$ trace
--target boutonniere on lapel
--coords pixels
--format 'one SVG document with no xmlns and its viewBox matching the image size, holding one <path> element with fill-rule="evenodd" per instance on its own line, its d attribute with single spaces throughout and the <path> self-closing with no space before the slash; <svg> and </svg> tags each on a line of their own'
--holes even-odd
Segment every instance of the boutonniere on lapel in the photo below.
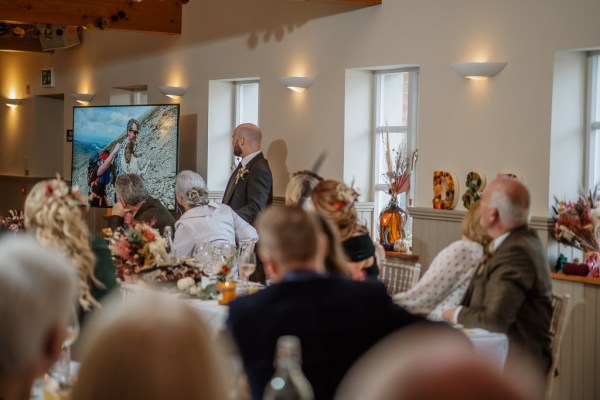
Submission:
<svg viewBox="0 0 600 400">
<path fill-rule="evenodd" d="M 237 185 L 239 181 L 243 180 L 249 172 L 249 169 L 246 169 L 246 167 L 241 167 L 238 171 L 236 176 L 235 179 L 235 184 Z"/>
</svg>

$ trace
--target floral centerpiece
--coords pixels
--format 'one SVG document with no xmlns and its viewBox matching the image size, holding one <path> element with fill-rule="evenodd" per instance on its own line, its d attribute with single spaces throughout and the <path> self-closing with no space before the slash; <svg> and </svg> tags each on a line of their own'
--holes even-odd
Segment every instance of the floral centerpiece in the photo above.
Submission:
<svg viewBox="0 0 600 400">
<path fill-rule="evenodd" d="M 387 170 L 383 175 L 386 184 L 388 188 L 387 192 L 391 197 L 389 204 L 382 210 L 379 220 L 380 224 L 379 235 L 380 243 L 390 251 L 393 247 L 395 242 L 405 238 L 404 228 L 407 218 L 407 214 L 398 204 L 398 195 L 407 192 L 410 188 L 410 177 L 418 157 L 418 152 L 416 151 L 409 155 L 406 142 L 402 140 L 397 149 L 392 149 L 390 144 L 389 129 L 382 138 L 385 146 L 385 158 Z"/>
<path fill-rule="evenodd" d="M 176 259 L 170 256 L 166 249 L 167 243 L 157 230 L 152 227 L 153 223 L 139 222 L 134 220 L 131 214 L 125 214 L 125 226 L 118 229 L 113 233 L 109 231 L 109 245 L 117 270 L 117 278 L 122 281 L 133 281 L 137 278 L 153 281 L 175 281 L 184 277 L 200 278 L 202 274 L 199 268 L 189 259 Z"/>
<path fill-rule="evenodd" d="M 24 230 L 24 214 L 22 210 L 21 211 L 13 210 L 9 210 L 9 216 L 0 216 L 0 224 L 1 230 L 7 230 L 13 232 L 19 232 Z"/>
<path fill-rule="evenodd" d="M 553 208 L 555 225 L 554 232 L 556 241 L 584 251 L 585 263 L 589 268 L 589 277 L 599 277 L 599 271 L 600 249 L 599 245 L 600 239 L 600 206 L 597 189 L 585 196 L 581 194 L 575 202 L 560 201 L 555 198 L 556 205 Z"/>
</svg>

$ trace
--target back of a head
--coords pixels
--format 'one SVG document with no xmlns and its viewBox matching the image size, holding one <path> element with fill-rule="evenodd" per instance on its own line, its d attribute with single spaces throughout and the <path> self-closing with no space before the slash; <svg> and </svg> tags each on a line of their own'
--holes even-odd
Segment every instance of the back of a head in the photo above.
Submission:
<svg viewBox="0 0 600 400">
<path fill-rule="evenodd" d="M 388 336 L 373 348 L 354 365 L 345 378 L 338 391 L 336 399 L 352 400 L 365 399 L 394 400 L 431 400 L 438 399 L 461 400 L 522 400 L 528 398 L 525 394 L 525 385 L 510 381 L 492 366 L 490 362 L 482 358 L 475 352 L 471 343 L 460 331 L 445 326 L 422 326 L 416 325 Z"/>
<path fill-rule="evenodd" d="M 72 400 L 136 399 L 157 400 L 169 398 L 178 399 L 227 399 L 223 360 L 219 359 L 211 333 L 199 313 L 181 301 L 156 294 L 134 296 L 124 303 L 115 297 L 97 318 L 91 321 L 82 336 L 81 368 L 78 381 L 73 391 Z"/>
<path fill-rule="evenodd" d="M 464 236 L 473 241 L 481 244 L 485 246 L 489 243 L 491 239 L 488 235 L 485 230 L 481 225 L 480 222 L 482 211 L 481 202 L 477 201 L 468 211 L 464 217 L 461 223 L 461 231 Z"/>
<path fill-rule="evenodd" d="M 176 192 L 189 207 L 196 207 L 208 204 L 209 201 L 208 196 L 208 191 L 204 179 L 198 174 L 189 170 L 184 170 L 177 175 L 176 182 Z"/>
<path fill-rule="evenodd" d="M 3 236 L 0 243 L 0 375 L 16 372 L 29 366 L 39 358 L 43 351 L 47 351 L 45 341 L 52 330 L 63 325 L 77 299 L 77 287 L 74 269 L 65 258 L 54 252 L 42 247 L 37 241 L 23 235 Z"/>
<path fill-rule="evenodd" d="M 88 230 L 82 218 L 80 207 L 87 204 L 87 198 L 77 190 L 72 189 L 61 179 L 52 179 L 38 182 L 32 187 L 25 200 L 24 208 L 25 224 L 26 229 L 43 241 L 47 239 L 56 239 L 56 237 L 65 237 L 71 232 L 76 235 L 88 237 Z"/>
<path fill-rule="evenodd" d="M 26 230 L 38 239 L 41 244 L 60 251 L 70 258 L 75 270 L 79 272 L 81 279 L 81 292 L 80 304 L 87 309 L 91 305 L 98 306 L 97 302 L 90 293 L 89 284 L 91 280 L 96 286 L 98 283 L 93 272 L 96 259 L 90 245 L 90 232 L 82 216 L 81 207 L 88 206 L 87 198 L 75 188 L 71 188 L 62 179 L 52 179 L 39 182 L 34 185 L 26 198 L 24 207 L 25 225 Z"/>
<path fill-rule="evenodd" d="M 511 229 L 528 223 L 530 216 L 530 193 L 526 186 L 517 180 L 510 178 L 498 178 L 491 183 L 487 190 L 491 190 L 489 205 L 497 209 L 499 214 L 500 221 L 507 227 Z"/>
<path fill-rule="evenodd" d="M 299 171 L 294 173 L 287 185 L 285 195 L 285 203 L 288 205 L 302 205 L 306 199 L 310 197 L 313 189 L 324 179 L 311 171 Z"/>
<path fill-rule="evenodd" d="M 317 185 L 314 189 L 311 196 L 312 202 L 316 210 L 330 220 L 338 229 L 339 234 L 342 241 L 350 237 L 358 229 L 356 213 L 354 204 L 359 195 L 355 190 L 341 182 L 333 180 L 325 180 Z"/>
<path fill-rule="evenodd" d="M 261 255 L 267 256 L 280 265 L 289 265 L 306 263 L 315 259 L 319 250 L 319 233 L 318 223 L 313 215 L 298 206 L 271 206 L 258 215 L 256 226 L 260 239 L 260 249 Z"/>
<path fill-rule="evenodd" d="M 260 146 L 262 139 L 262 133 L 260 128 L 254 124 L 250 123 L 239 124 L 235 129 L 236 133 L 244 137 L 249 141 Z"/>
<path fill-rule="evenodd" d="M 143 180 L 138 174 L 129 173 L 118 176 L 115 182 L 115 193 L 129 204 L 134 205 L 146 200 L 149 196 Z"/>
</svg>

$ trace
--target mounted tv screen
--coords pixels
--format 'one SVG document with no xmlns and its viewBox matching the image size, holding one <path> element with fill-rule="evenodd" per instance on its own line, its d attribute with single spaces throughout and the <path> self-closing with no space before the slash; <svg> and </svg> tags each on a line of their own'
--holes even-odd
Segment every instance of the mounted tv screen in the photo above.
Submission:
<svg viewBox="0 0 600 400">
<path fill-rule="evenodd" d="M 117 176 L 126 173 L 135 173 L 140 175 L 144 181 L 149 194 L 160 201 L 170 210 L 175 210 L 176 205 L 175 190 L 175 181 L 178 162 L 179 104 L 162 105 L 108 106 L 75 106 L 73 112 L 72 184 L 77 186 L 89 196 L 90 205 L 94 207 L 112 207 L 115 201 L 114 184 Z"/>
</svg>

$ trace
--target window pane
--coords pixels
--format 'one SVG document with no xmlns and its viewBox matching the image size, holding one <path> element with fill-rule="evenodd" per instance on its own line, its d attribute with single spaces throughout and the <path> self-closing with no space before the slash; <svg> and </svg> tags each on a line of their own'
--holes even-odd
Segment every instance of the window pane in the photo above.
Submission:
<svg viewBox="0 0 600 400">
<path fill-rule="evenodd" d="M 593 92 L 592 96 L 596 97 L 595 98 L 595 106 L 596 104 L 595 110 L 592 111 L 594 115 L 590 116 L 592 121 L 600 121 L 600 103 L 599 99 L 600 95 L 600 79 L 598 79 L 600 76 L 600 56 L 595 56 L 596 60 L 595 65 L 596 69 L 594 72 L 596 77 L 595 82 L 595 88 L 592 88 Z"/>
<path fill-rule="evenodd" d="M 377 183 L 386 183 L 384 175 L 388 171 L 388 167 L 386 159 L 386 148 L 385 141 L 386 133 L 377 135 L 378 139 L 377 143 L 380 156 L 378 162 L 378 167 L 379 175 L 376 180 Z M 406 143 L 406 134 L 398 133 L 389 133 L 390 144 L 390 148 L 392 160 L 392 164 L 396 156 L 399 146 L 402 142 Z"/>
<path fill-rule="evenodd" d="M 377 125 L 382 126 L 407 126 L 408 102 L 408 94 L 409 72 L 402 72 L 400 73 L 393 73 L 380 75 L 380 106 Z"/>
<path fill-rule="evenodd" d="M 239 84 L 238 99 L 238 119 L 237 124 L 246 123 L 252 123 L 258 125 L 259 90 L 259 83 L 245 83 Z"/>
</svg>

